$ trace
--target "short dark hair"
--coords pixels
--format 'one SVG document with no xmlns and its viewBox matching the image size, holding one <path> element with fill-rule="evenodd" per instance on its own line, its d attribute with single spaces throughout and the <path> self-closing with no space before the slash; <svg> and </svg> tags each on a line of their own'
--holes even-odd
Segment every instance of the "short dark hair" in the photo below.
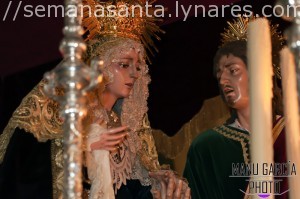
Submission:
<svg viewBox="0 0 300 199">
<path fill-rule="evenodd" d="M 231 54 L 234 56 L 240 58 L 245 64 L 247 68 L 247 42 L 244 40 L 239 40 L 231 42 L 230 42 L 219 48 L 215 55 L 213 62 L 213 71 L 215 78 L 218 70 L 218 65 L 221 58 L 221 57 L 225 55 L 228 56 Z"/>
<path fill-rule="evenodd" d="M 236 40 L 238 41 L 233 41 L 226 44 L 219 48 L 215 55 L 213 62 L 213 68 L 214 76 L 216 77 L 218 70 L 218 66 L 219 62 L 222 56 L 226 55 L 227 56 L 232 55 L 239 58 L 245 63 L 245 64 L 247 68 L 247 41 L 243 40 Z M 273 109 L 273 119 L 275 122 L 275 116 L 278 115 L 282 115 L 282 101 L 281 90 L 278 84 L 276 77 L 274 75 L 273 82 L 273 97 L 272 101 Z M 236 113 L 234 109 L 231 109 L 231 118 L 226 122 L 228 123 L 232 123 L 236 117 Z M 279 58 L 273 56 L 273 62 L 277 63 L 280 61 L 276 60 Z M 223 99 L 224 99 L 224 97 L 221 90 L 220 89 L 220 93 Z"/>
</svg>

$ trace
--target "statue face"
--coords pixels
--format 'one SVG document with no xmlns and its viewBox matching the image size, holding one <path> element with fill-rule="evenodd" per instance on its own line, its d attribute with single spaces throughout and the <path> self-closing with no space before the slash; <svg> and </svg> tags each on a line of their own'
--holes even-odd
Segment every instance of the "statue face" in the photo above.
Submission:
<svg viewBox="0 0 300 199">
<path fill-rule="evenodd" d="M 141 73 L 142 62 L 139 48 L 131 47 L 130 48 L 124 49 L 119 49 L 118 52 L 111 61 L 111 63 L 109 67 L 109 70 L 113 78 L 112 82 L 108 83 L 106 87 L 106 91 L 110 93 L 116 97 L 117 99 L 120 98 L 124 98 L 128 97 L 130 93 L 134 86 L 136 80 L 140 77 Z"/>
<path fill-rule="evenodd" d="M 248 73 L 247 68 L 245 64 L 241 59 L 230 54 L 229 56 L 225 55 L 221 57 L 218 63 L 217 79 L 221 89 L 223 95 L 228 105 L 232 108 L 236 109 L 240 109 L 249 107 L 249 98 L 248 77 Z"/>
</svg>

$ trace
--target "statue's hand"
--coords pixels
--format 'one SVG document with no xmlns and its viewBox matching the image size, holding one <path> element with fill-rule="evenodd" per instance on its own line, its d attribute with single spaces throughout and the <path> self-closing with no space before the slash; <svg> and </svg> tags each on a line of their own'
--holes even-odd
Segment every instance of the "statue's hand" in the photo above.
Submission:
<svg viewBox="0 0 300 199">
<path fill-rule="evenodd" d="M 169 170 L 159 170 L 161 171 L 151 172 L 150 171 L 149 176 L 159 181 L 161 186 L 160 190 L 154 189 L 151 190 L 154 199 L 190 199 L 191 197 L 190 192 L 190 188 L 189 188 L 187 183 L 181 179 L 180 179 L 175 175 L 173 171 Z"/>
<path fill-rule="evenodd" d="M 104 150 L 113 151 L 117 149 L 120 143 L 121 144 L 124 140 L 126 135 L 128 134 L 126 130 L 129 127 L 125 126 L 120 126 L 122 127 L 112 128 L 107 130 L 107 131 L 100 134 L 99 137 L 98 141 L 93 142 L 90 146 L 91 150 Z"/>
</svg>

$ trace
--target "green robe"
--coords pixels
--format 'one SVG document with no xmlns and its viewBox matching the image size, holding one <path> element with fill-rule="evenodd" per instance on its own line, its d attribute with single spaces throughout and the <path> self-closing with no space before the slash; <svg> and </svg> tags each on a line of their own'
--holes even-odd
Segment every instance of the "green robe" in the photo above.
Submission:
<svg viewBox="0 0 300 199">
<path fill-rule="evenodd" d="M 233 127 L 225 125 L 206 131 L 198 136 L 193 142 L 190 147 L 184 172 L 184 177 L 188 180 L 192 193 L 192 199 L 242 199 L 244 195 L 240 190 L 240 189 L 244 191 L 247 189 L 247 177 L 230 177 L 232 175 L 232 163 L 249 163 L 249 133 Z"/>
</svg>

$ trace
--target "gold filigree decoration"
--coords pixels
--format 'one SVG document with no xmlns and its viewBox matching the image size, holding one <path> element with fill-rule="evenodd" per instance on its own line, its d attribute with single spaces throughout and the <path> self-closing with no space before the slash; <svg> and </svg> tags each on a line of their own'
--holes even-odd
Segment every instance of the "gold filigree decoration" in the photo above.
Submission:
<svg viewBox="0 0 300 199">
<path fill-rule="evenodd" d="M 157 151 L 155 145 L 155 141 L 153 137 L 149 122 L 147 117 L 146 115 L 144 119 L 143 126 L 144 128 L 139 131 L 138 134 L 138 135 L 141 140 L 142 146 L 140 150 L 138 152 L 139 157 L 143 166 L 149 171 L 156 171 L 160 169 L 160 165 L 159 164 Z"/>
<path fill-rule="evenodd" d="M 62 137 L 62 126 L 63 122 L 59 115 L 59 104 L 53 100 L 48 97 L 44 92 L 44 85 L 47 83 L 46 80 L 42 80 L 22 101 L 20 105 L 13 114 L 12 118 L 10 119 L 10 123 L 14 124 L 13 126 L 23 129 L 27 132 L 32 133 L 39 141 L 44 142 L 50 139 L 58 138 Z M 57 92 L 58 95 L 62 95 L 62 91 L 58 89 Z"/>
<path fill-rule="evenodd" d="M 232 139 L 240 142 L 243 150 L 243 155 L 245 163 L 249 163 L 249 147 L 248 145 L 250 140 L 250 136 L 246 134 L 232 129 L 225 126 L 225 125 L 221 125 L 223 126 L 213 128 L 215 131 L 230 139 Z M 282 116 L 273 128 L 272 130 L 273 138 L 273 144 L 274 144 L 285 126 L 284 118 Z"/>
<path fill-rule="evenodd" d="M 24 129 L 25 131 L 33 134 L 40 142 L 44 142 L 50 139 L 58 138 L 62 136 L 62 125 L 63 121 L 59 118 L 59 107 L 58 103 L 50 99 L 45 94 L 43 90 L 45 84 L 47 83 L 46 80 L 42 80 L 22 101 L 18 108 L 16 109 L 0 137 L 1 144 L 0 149 L 0 163 L 2 162 L 9 142 L 11 137 L 13 133 L 16 128 Z M 63 95 L 62 89 L 56 89 L 56 95 Z"/>
<path fill-rule="evenodd" d="M 228 27 L 224 29 L 224 31 L 221 35 L 221 47 L 230 42 L 242 40 L 247 41 L 248 31 L 248 26 L 251 21 L 256 20 L 256 17 L 253 16 L 249 17 L 245 17 L 239 16 L 239 17 L 231 22 L 227 21 Z M 281 33 L 277 30 L 279 25 L 277 24 L 275 25 L 270 25 L 271 36 L 272 46 L 272 52 L 273 66 L 274 72 L 277 78 L 281 79 L 281 75 L 279 63 L 279 52 L 282 48 L 283 47 L 284 39 Z"/>
<path fill-rule="evenodd" d="M 63 144 L 62 139 L 53 139 L 55 140 L 51 140 L 51 158 L 52 176 L 52 180 L 53 194 L 53 198 L 62 199 L 63 189 Z"/>
</svg>

